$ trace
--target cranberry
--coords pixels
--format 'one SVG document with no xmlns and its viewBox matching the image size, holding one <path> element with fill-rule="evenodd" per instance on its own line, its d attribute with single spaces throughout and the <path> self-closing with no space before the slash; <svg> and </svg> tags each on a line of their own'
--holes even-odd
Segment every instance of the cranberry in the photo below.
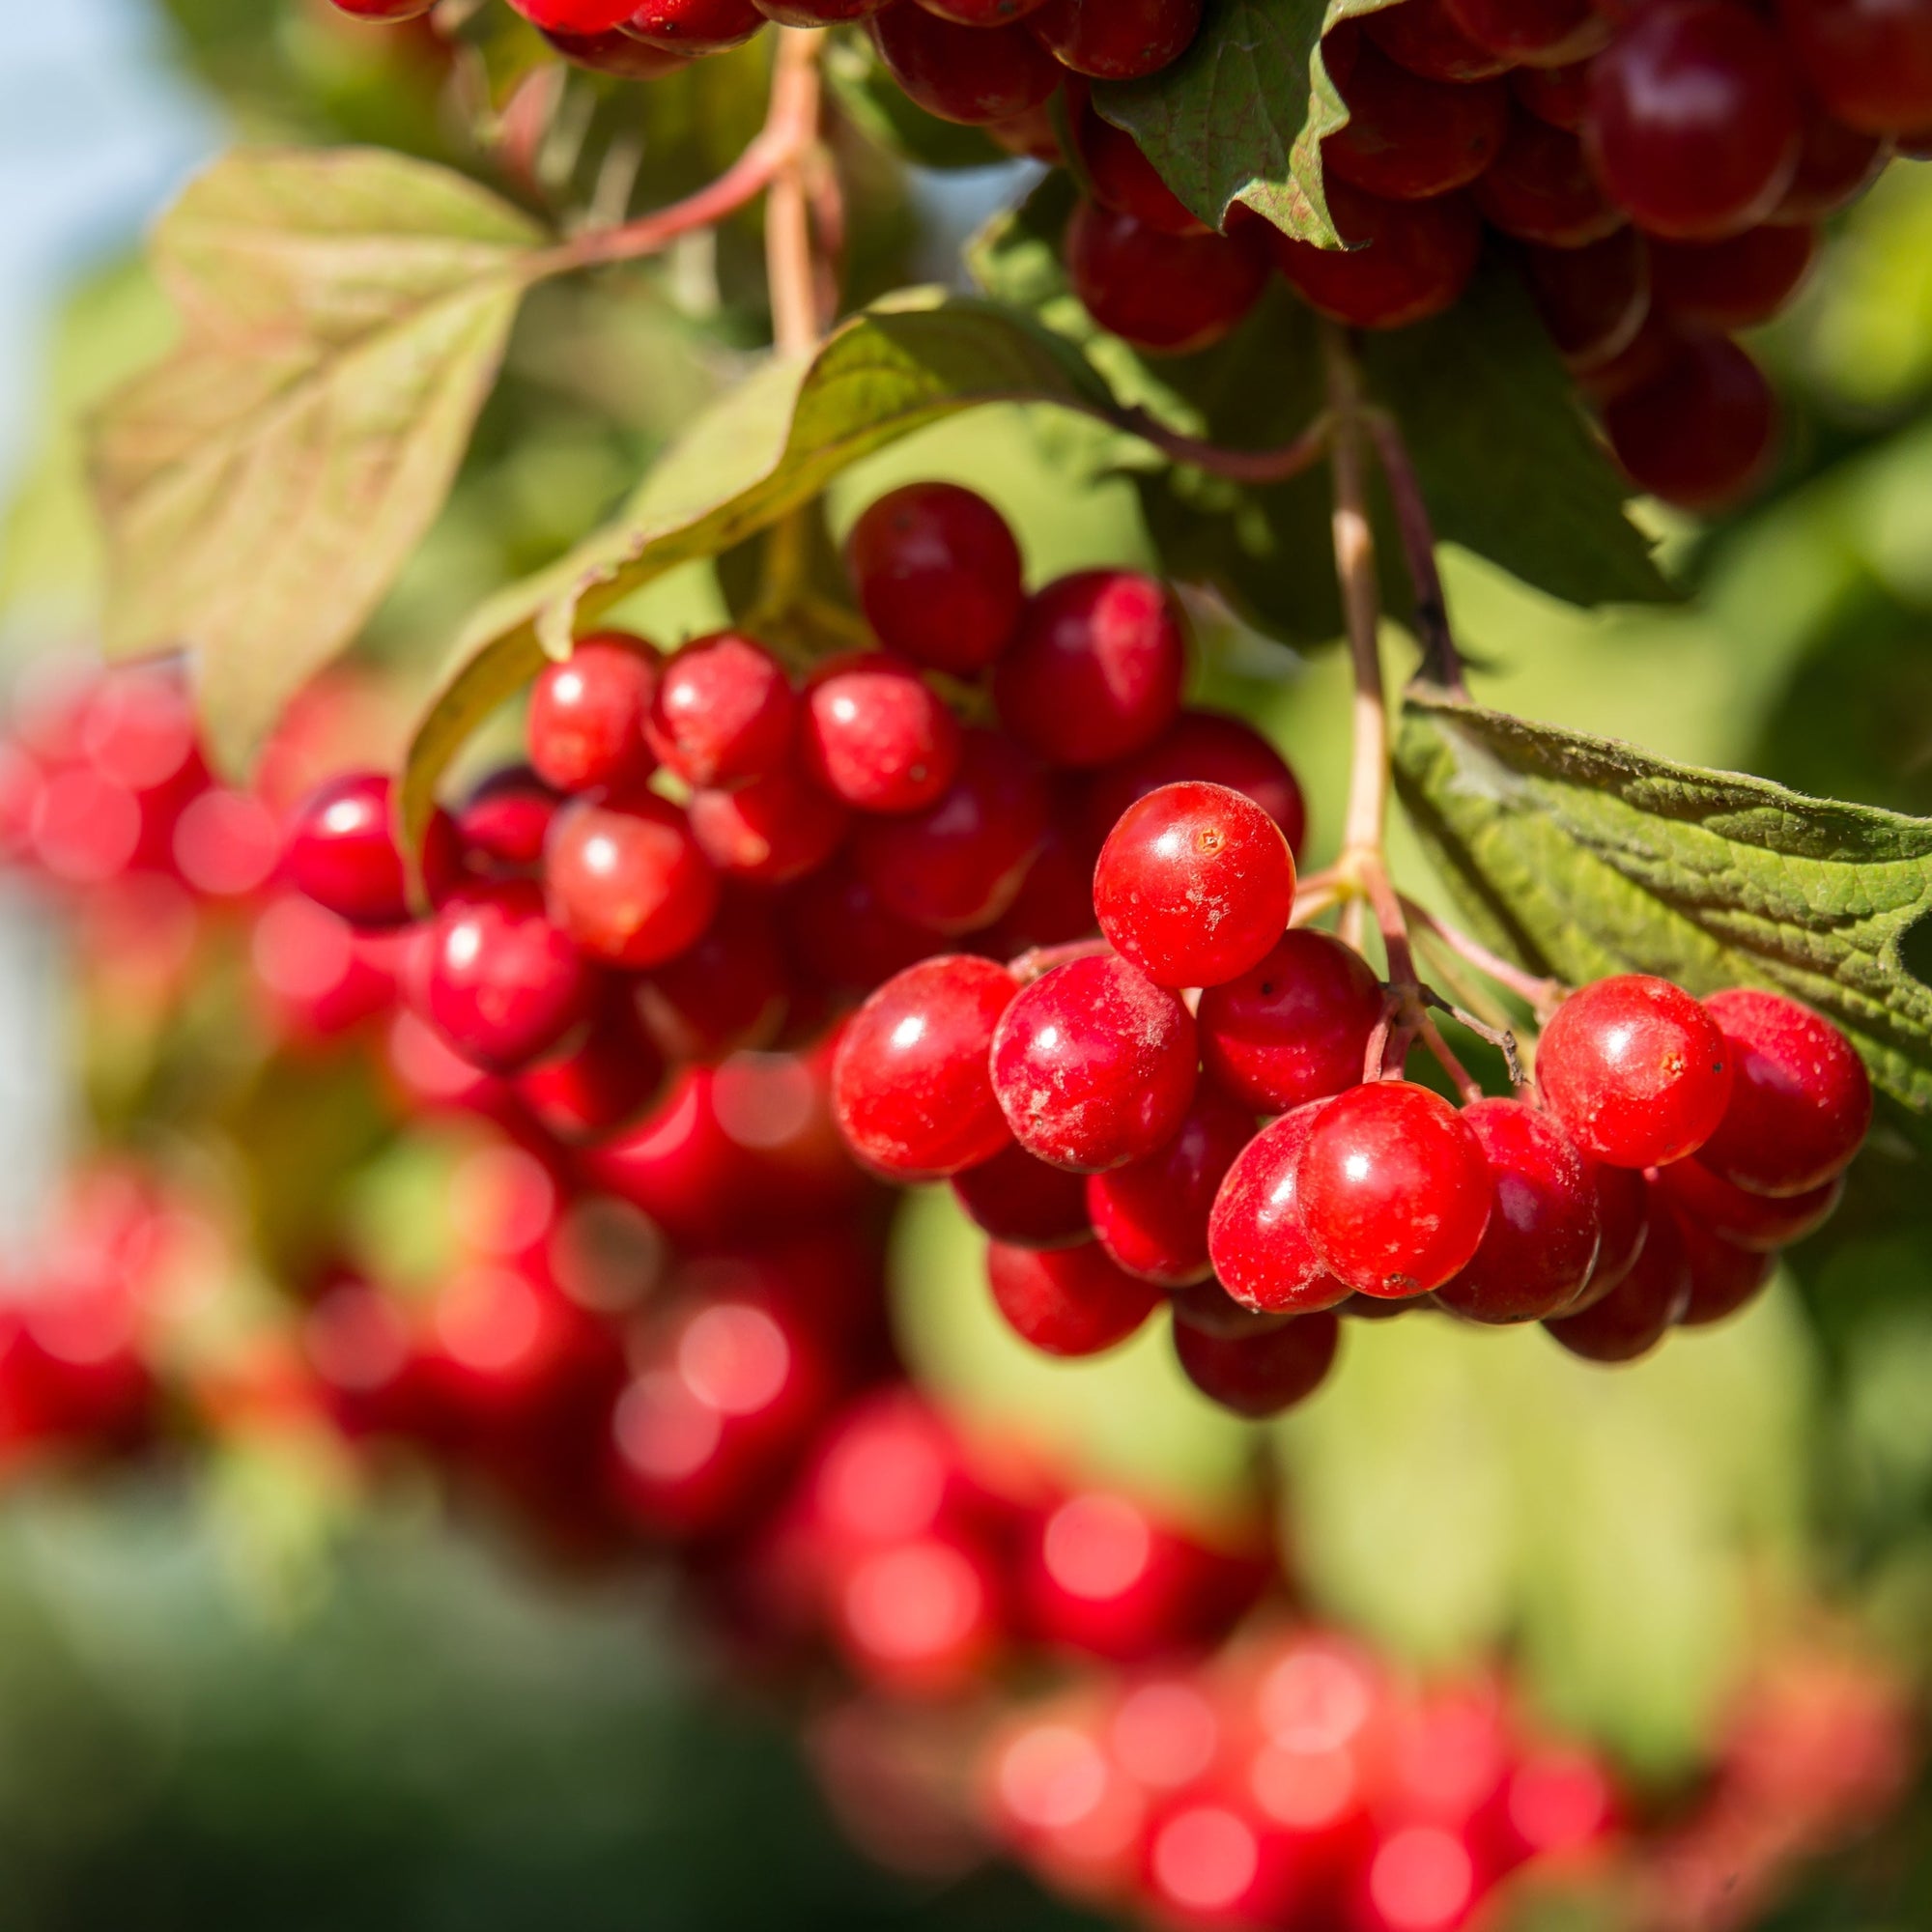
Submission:
<svg viewBox="0 0 1932 1932">
<path fill-rule="evenodd" d="M 1353 327 L 1397 328 L 1445 311 L 1459 298 L 1474 273 L 1481 253 L 1482 222 L 1467 195 L 1450 194 L 1420 202 L 1398 202 L 1368 194 L 1336 178 L 1325 183 L 1328 215 L 1347 247 L 1329 250 L 1275 233 L 1268 238 L 1278 270 L 1303 299 L 1320 313 Z"/>
<path fill-rule="evenodd" d="M 1653 297 L 1659 307 L 1680 326 L 1729 332 L 1768 322 L 1793 299 L 1815 259 L 1818 242 L 1816 229 L 1804 224 L 1764 225 L 1724 240 L 1706 242 L 1655 242 L 1650 251 Z"/>
<path fill-rule="evenodd" d="M 664 664 L 642 727 L 659 760 L 695 788 L 725 787 L 768 776 L 784 765 L 790 753 L 797 706 L 785 669 L 764 645 L 742 634 L 727 631 L 694 639 Z"/>
<path fill-rule="evenodd" d="M 1450 1104 L 1427 1089 L 1405 1082 L 1377 1082 L 1350 1090 L 1325 1104 L 1310 1128 L 1295 1165 L 1294 1183 L 1298 1211 L 1309 1239 L 1330 1272 L 1359 1292 L 1398 1299 L 1438 1289 L 1473 1258 L 1490 1222 L 1495 1187 L 1480 1140 Z"/>
<path fill-rule="evenodd" d="M 1091 769 L 1151 747 L 1177 716 L 1186 667 L 1186 637 L 1183 618 L 1169 589 L 1157 580 L 1132 571 L 1092 570 L 1061 578 L 1031 599 L 1015 644 L 994 668 L 994 699 L 1002 724 L 1032 751 L 1052 764 Z"/>
<path fill-rule="evenodd" d="M 767 20 L 750 0 L 643 0 L 625 15 L 621 24 L 626 33 L 649 45 L 687 55 L 699 55 L 725 50 L 750 39 L 763 28 Z"/>
<path fill-rule="evenodd" d="M 1163 233 L 1179 236 L 1202 235 L 1209 230 L 1176 195 L 1130 133 L 1104 119 L 1089 101 L 1083 101 L 1071 121 L 1073 136 L 1090 192 L 1101 207 Z"/>
<path fill-rule="evenodd" d="M 1713 1016 L 1689 994 L 1662 978 L 1631 974 L 1603 980 L 1569 997 L 1546 1029 L 1538 1054 L 1537 1072 L 1544 1096 L 1581 1150 L 1612 1165 L 1644 1169 L 1696 1152 L 1718 1127 L 1732 1089 L 1734 1057 Z"/>
<path fill-rule="evenodd" d="M 1197 780 L 1226 786 L 1250 798 L 1274 819 L 1298 861 L 1306 836 L 1306 809 L 1300 785 L 1281 753 L 1247 722 L 1215 711 L 1183 708 L 1167 730 L 1144 749 L 1095 770 L 1088 781 L 1079 821 L 1096 849 L 1130 804 L 1165 784 Z"/>
<path fill-rule="evenodd" d="M 818 668 L 808 682 L 801 743 L 804 770 L 829 793 L 861 810 L 886 813 L 917 811 L 932 804 L 951 785 L 960 760 L 961 733 L 955 719 L 913 667 L 885 653 L 862 653 L 832 660 Z"/>
<path fill-rule="evenodd" d="M 1629 1275 L 1641 1254 L 1649 1225 L 1651 1191 L 1641 1171 L 1590 1161 L 1601 1236 L 1597 1257 L 1589 1278 L 1566 1312 L 1578 1312 L 1604 1297 Z"/>
<path fill-rule="evenodd" d="M 1339 1093 L 1362 1080 L 1368 1044 L 1381 1014 L 1382 990 L 1367 961 L 1339 939 L 1311 927 L 1287 931 L 1259 962 L 1239 978 L 1204 991 L 1197 1013 L 1205 1067 L 1227 1091 L 1261 1112 L 1284 1112 Z"/>
<path fill-rule="evenodd" d="M 951 1183 L 956 1199 L 974 1224 L 1001 1242 L 1014 1247 L 1047 1249 L 1068 1246 L 1094 1238 L 1087 1208 L 1087 1178 L 1040 1160 L 1010 1140 L 993 1158 L 953 1176 Z"/>
<path fill-rule="evenodd" d="M 571 792 L 640 785 L 652 774 L 657 762 L 642 733 L 657 677 L 657 655 L 643 639 L 613 632 L 578 640 L 568 660 L 547 667 L 531 688 L 526 724 L 530 762 L 540 777 L 558 790 Z"/>
<path fill-rule="evenodd" d="M 1451 19 L 1473 41 L 1509 62 L 1539 68 L 1560 68 L 1599 52 L 1612 37 L 1612 24 L 1586 0 L 1444 0 Z"/>
<path fill-rule="evenodd" d="M 661 965 L 679 954 L 702 934 L 718 908 L 720 881 L 695 840 L 683 811 L 651 793 L 639 793 L 619 803 L 574 800 L 557 813 L 546 846 L 545 882 L 557 922 L 582 951 L 603 962 L 633 969 Z"/>
<path fill-rule="evenodd" d="M 1700 511 L 1718 510 L 1747 493 L 1763 475 L 1774 456 L 1778 421 L 1776 396 L 1756 364 L 1745 351 L 1721 336 L 1688 341 L 1658 376 L 1613 400 L 1605 409 L 1605 427 L 1619 462 L 1635 485 L 1681 507 Z"/>
<path fill-rule="evenodd" d="M 1097 931 L 1092 898 L 1093 856 L 1057 821 L 1049 823 L 1046 834 L 1010 905 L 983 934 L 984 949 L 996 956 L 1012 957 L 1037 949 L 1057 947 L 1094 935 Z"/>
<path fill-rule="evenodd" d="M 1445 0 L 1402 0 L 1402 4 L 1385 7 L 1361 17 L 1362 30 L 1384 55 L 1413 74 L 1435 82 L 1466 83 L 1489 79 L 1507 71 L 1512 62 L 1474 42 L 1454 20 Z"/>
<path fill-rule="evenodd" d="M 511 1086 L 518 1100 L 548 1134 L 567 1143 L 590 1143 L 605 1139 L 644 1112 L 660 1094 L 667 1072 L 665 1057 L 641 1027 L 630 999 L 614 987 L 601 999 L 587 1033 L 564 1056 L 540 1063 L 516 1077 Z"/>
<path fill-rule="evenodd" d="M 1803 1239 L 1825 1225 L 1844 1195 L 1844 1179 L 1840 1175 L 1800 1194 L 1776 1197 L 1750 1192 L 1717 1175 L 1694 1155 L 1655 1171 L 1654 1185 L 1684 1218 L 1693 1219 L 1726 1240 L 1755 1252 L 1771 1253 Z"/>
<path fill-rule="evenodd" d="M 1559 248 L 1576 248 L 1600 242 L 1627 224 L 1623 212 L 1608 200 L 1593 177 L 1578 139 L 1531 116 L 1518 113 L 1494 161 L 1471 191 L 1476 205 L 1492 226 L 1523 242 Z"/>
<path fill-rule="evenodd" d="M 1019 993 L 1000 1022 L 992 1046 L 992 1075 L 999 1101 L 1019 1143 L 1038 1157 L 1076 1171 L 1102 1172 L 1152 1153 L 1178 1130 L 1195 1092 L 1197 1052 L 1194 1021 L 1177 995 L 1156 986 L 1129 963 L 1110 954 L 1081 958 L 1057 966 Z"/>
<path fill-rule="evenodd" d="M 617 30 L 586 35 L 543 29 L 543 37 L 547 43 L 574 64 L 591 71 L 629 81 L 646 81 L 678 71 L 688 64 L 687 56 L 656 47 Z"/>
<path fill-rule="evenodd" d="M 1124 1272 L 1093 1241 L 1047 1252 L 1012 1246 L 995 1240 L 987 1246 L 987 1274 L 995 1303 L 1009 1326 L 1035 1349 L 1059 1357 L 1090 1356 L 1108 1350 L 1137 1332 L 1161 1299 L 1158 1289 Z"/>
<path fill-rule="evenodd" d="M 1169 1297 L 1176 1322 L 1196 1327 L 1205 1333 L 1222 1340 L 1235 1340 L 1264 1333 L 1292 1320 L 1290 1315 L 1259 1312 L 1235 1299 L 1212 1276 L 1170 1291 Z"/>
<path fill-rule="evenodd" d="M 1255 1135 L 1254 1116 L 1204 1083 L 1173 1138 L 1147 1157 L 1087 1179 L 1086 1200 L 1094 1234 L 1107 1253 L 1129 1273 L 1170 1289 L 1204 1280 L 1209 1275 L 1208 1218 L 1226 1173 Z"/>
<path fill-rule="evenodd" d="M 769 902 L 749 894 L 726 894 L 706 932 L 677 957 L 643 976 L 637 984 L 637 1008 L 649 1034 L 667 1055 L 676 1061 L 713 1061 L 734 1051 L 767 1045 L 776 1036 L 785 1014 L 790 987 L 787 967 Z"/>
<path fill-rule="evenodd" d="M 1595 1264 L 1601 1234 L 1593 1174 L 1581 1154 L 1550 1119 L 1517 1099 L 1484 1098 L 1464 1107 L 1462 1118 L 1479 1143 L 1494 1177 L 1496 1201 L 1473 1260 L 1435 1293 L 1438 1303 L 1464 1319 L 1489 1322 L 1535 1321 L 1568 1307 L 1583 1289 Z"/>
<path fill-rule="evenodd" d="M 454 817 L 466 855 L 481 868 L 522 872 L 532 871 L 540 865 L 546 837 L 559 803 L 558 795 L 526 766 L 511 766 L 493 773 L 476 785 Z"/>
<path fill-rule="evenodd" d="M 1688 1264 L 1690 1291 L 1678 1321 L 1681 1326 L 1707 1326 L 1725 1320 L 1753 1301 L 1769 1282 L 1776 1261 L 1774 1253 L 1747 1248 L 1724 1237 L 1689 1214 L 1672 1215 Z"/>
<path fill-rule="evenodd" d="M 1518 104 L 1537 118 L 1575 135 L 1581 132 L 1588 117 L 1589 82 L 1589 62 L 1584 60 L 1554 68 L 1520 68 L 1511 74 L 1511 92 Z"/>
<path fill-rule="evenodd" d="M 859 519 L 846 542 L 847 566 L 865 616 L 885 647 L 907 660 L 962 677 L 974 676 L 993 662 L 1012 639 L 1025 601 L 1021 554 L 1006 520 L 982 497 L 952 484 L 930 482 L 907 485 L 879 498 Z"/>
<path fill-rule="evenodd" d="M 1348 1285 L 1331 1275 L 1307 1236 L 1297 1206 L 1296 1166 L 1303 1147 L 1323 1103 L 1315 1101 L 1287 1113 L 1258 1133 L 1229 1170 L 1216 1196 L 1209 1222 L 1208 1244 L 1214 1273 L 1230 1295 L 1247 1309 L 1272 1314 L 1302 1314 L 1333 1307 L 1350 1293 Z"/>
<path fill-rule="evenodd" d="M 1339 88 L 1350 113 L 1347 125 L 1321 144 L 1324 179 L 1340 179 L 1366 192 L 1397 200 L 1425 199 L 1464 186 L 1483 174 L 1501 150 L 1509 118 L 1508 92 L 1496 81 L 1449 85 L 1422 79 L 1385 57 L 1371 43 L 1360 46 L 1348 79 Z"/>
<path fill-rule="evenodd" d="M 629 6 L 622 0 L 512 0 L 515 9 L 539 28 L 577 33 L 599 33 L 613 29 L 629 17 L 635 0 Z"/>
<path fill-rule="evenodd" d="M 1910 133 L 1932 125 L 1932 11 L 1919 0 L 1780 0 L 1778 12 L 1783 29 L 1806 79 L 1837 118 L 1852 128 L 1870 134 Z"/>
<path fill-rule="evenodd" d="M 1889 157 L 1889 144 L 1881 137 L 1858 131 L 1833 117 L 1808 95 L 1802 103 L 1804 118 L 1797 171 L 1789 187 L 1767 219 L 1776 222 L 1817 223 L 1850 206 L 1874 183 Z"/>
<path fill-rule="evenodd" d="M 916 4 L 899 4 L 873 17 L 868 28 L 883 64 L 901 89 L 919 106 L 942 120 L 971 125 L 1009 121 L 1044 102 L 1061 84 L 1061 70 L 1023 24 L 986 28 L 963 27 Z"/>
<path fill-rule="evenodd" d="M 1030 17 L 1029 24 L 1060 63 L 1078 73 L 1098 79 L 1125 80 L 1150 75 L 1179 59 L 1195 38 L 1201 21 L 1202 0 L 1050 0 Z"/>
<path fill-rule="evenodd" d="M 1632 1361 L 1651 1351 L 1685 1312 L 1692 1287 L 1690 1266 L 1677 1220 L 1661 1201 L 1652 1200 L 1645 1237 L 1635 1264 L 1620 1284 L 1582 1312 L 1547 1320 L 1545 1326 L 1567 1350 L 1589 1360 L 1611 1363 Z"/>
<path fill-rule="evenodd" d="M 296 889 L 362 931 L 384 930 L 411 922 L 404 862 L 393 836 L 393 785 L 386 776 L 374 772 L 351 772 L 326 783 L 296 808 L 283 858 L 284 876 Z M 460 870 L 460 842 L 453 822 L 440 810 L 431 820 L 422 856 L 424 878 L 433 901 L 444 895 Z"/>
<path fill-rule="evenodd" d="M 1806 1007 L 1775 993 L 1738 987 L 1714 994 L 1703 1004 L 1721 1031 L 1737 1071 L 1728 1105 L 1699 1157 L 1712 1172 L 1756 1193 L 1780 1196 L 1807 1193 L 1841 1172 L 1861 1146 L 1872 1117 L 1872 1092 L 1862 1061 L 1838 1028 Z"/>
<path fill-rule="evenodd" d="M 787 766 L 729 791 L 701 790 L 693 794 L 687 809 L 691 833 L 710 863 L 725 875 L 758 886 L 784 886 L 818 871 L 837 850 L 850 822 L 850 809 Z"/>
<path fill-rule="evenodd" d="M 1631 347 L 1650 309 L 1649 251 L 1641 234 L 1627 226 L 1604 240 L 1579 248 L 1528 247 L 1521 258 L 1540 317 L 1556 349 L 1574 372 L 1584 373 L 1605 366 Z"/>
<path fill-rule="evenodd" d="M 1187 1378 L 1215 1404 L 1255 1420 L 1273 1416 L 1304 1400 L 1326 1378 L 1337 1356 L 1341 1325 L 1334 1313 L 1313 1313 L 1239 1339 L 1219 1339 L 1191 1324 L 1178 1322 L 1174 1330 L 1175 1351 Z"/>
<path fill-rule="evenodd" d="M 1266 263 L 1247 242 L 1208 232 L 1181 234 L 1151 225 L 1136 216 L 1083 200 L 1067 226 L 1064 243 L 1065 262 L 1072 289 L 1096 324 L 1145 352 L 1160 355 L 1194 354 L 1225 338 L 1253 309 L 1266 283 Z"/>
<path fill-rule="evenodd" d="M 786 928 L 795 955 L 828 987 L 868 991 L 931 952 L 931 935 L 890 911 L 869 883 L 847 862 L 836 861 L 811 874 L 792 895 L 786 910 Z"/>
<path fill-rule="evenodd" d="M 834 1104 L 841 1133 L 873 1169 L 896 1179 L 933 1179 L 953 1175 L 990 1159 L 1010 1141 L 988 1073 L 988 1057 L 999 1019 L 1015 998 L 1016 982 L 1002 966 L 966 955 L 940 955 L 902 972 L 873 994 L 843 1032 L 834 1065 Z"/>
</svg>

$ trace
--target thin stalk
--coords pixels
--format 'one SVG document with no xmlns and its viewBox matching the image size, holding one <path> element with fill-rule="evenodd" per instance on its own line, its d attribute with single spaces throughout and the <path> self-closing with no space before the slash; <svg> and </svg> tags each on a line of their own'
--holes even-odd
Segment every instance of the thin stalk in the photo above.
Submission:
<svg viewBox="0 0 1932 1932">
<path fill-rule="evenodd" d="M 1421 675 L 1454 693 L 1465 696 L 1461 660 L 1453 636 L 1437 562 L 1435 533 L 1401 428 L 1384 411 L 1370 412 L 1366 420 L 1391 497 L 1413 594 L 1415 626 L 1422 652 Z"/>
</svg>

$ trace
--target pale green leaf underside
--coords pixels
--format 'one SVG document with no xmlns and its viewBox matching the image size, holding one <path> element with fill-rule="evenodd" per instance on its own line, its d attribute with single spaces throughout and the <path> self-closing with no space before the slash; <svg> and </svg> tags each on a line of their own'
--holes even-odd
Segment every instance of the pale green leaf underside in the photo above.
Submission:
<svg viewBox="0 0 1932 1932">
<path fill-rule="evenodd" d="M 1828 1014 L 1854 1039 L 1881 1089 L 1917 1113 L 1932 1113 L 1932 988 L 1908 965 L 1907 934 L 1932 911 L 1932 821 L 1801 796 L 1764 780 L 1669 764 L 1627 746 L 1544 727 L 1425 693 L 1411 693 L 1398 742 L 1397 780 L 1406 811 L 1481 934 L 1532 968 L 1578 984 L 1620 970 L 1661 973 L 1700 993 L 1742 982 L 1784 991 Z"/>
</svg>

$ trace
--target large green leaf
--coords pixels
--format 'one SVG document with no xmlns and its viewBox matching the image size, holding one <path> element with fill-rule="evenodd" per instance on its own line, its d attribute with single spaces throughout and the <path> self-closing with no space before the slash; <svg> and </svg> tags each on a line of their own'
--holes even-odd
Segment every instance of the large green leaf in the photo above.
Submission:
<svg viewBox="0 0 1932 1932">
<path fill-rule="evenodd" d="M 1921 923 L 1932 913 L 1932 821 L 1861 806 L 1813 800 L 1763 780 L 1669 764 L 1628 746 L 1538 725 L 1425 692 L 1411 692 L 1398 741 L 1397 780 L 1408 815 L 1481 934 L 1532 969 L 1577 983 L 1632 969 L 1664 975 L 1700 993 L 1742 982 L 1781 990 L 1829 1014 L 1856 1042 L 1879 1086 L 1918 1115 L 1932 1113 L 1932 1003 Z"/>
<path fill-rule="evenodd" d="M 187 647 L 195 654 L 208 730 L 226 762 L 244 761 L 293 692 L 357 633 L 440 509 L 497 365 L 525 286 L 540 269 L 540 231 L 515 210 L 451 172 L 379 150 L 242 152 L 222 158 L 188 188 L 156 232 L 153 264 L 180 317 L 183 334 L 172 355 L 112 397 L 94 424 L 91 470 L 111 551 L 106 642 L 118 654 Z"/>
<path fill-rule="evenodd" d="M 549 654 L 566 655 L 574 630 L 678 564 L 720 554 L 812 498 L 845 467 L 951 413 L 989 402 L 1045 402 L 1104 415 L 1112 402 L 1100 379 L 1058 336 L 981 301 L 933 299 L 923 305 L 874 309 L 841 326 L 809 359 L 774 359 L 719 400 L 656 466 L 621 515 L 541 574 L 502 592 L 477 613 L 453 650 L 416 730 L 403 782 L 404 829 L 412 844 L 420 836 L 441 773 L 478 723 L 535 674 Z"/>
</svg>

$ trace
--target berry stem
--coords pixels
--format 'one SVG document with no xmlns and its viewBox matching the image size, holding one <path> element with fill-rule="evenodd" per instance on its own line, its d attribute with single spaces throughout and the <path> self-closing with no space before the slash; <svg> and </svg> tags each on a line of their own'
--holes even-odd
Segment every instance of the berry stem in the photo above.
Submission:
<svg viewBox="0 0 1932 1932">
<path fill-rule="evenodd" d="M 824 34 L 801 28 L 781 28 L 773 86 L 772 114 L 777 119 L 781 103 L 808 133 L 789 143 L 770 185 L 766 205 L 766 259 L 775 345 L 781 355 L 805 356 L 817 345 L 822 324 L 836 314 L 837 296 L 814 250 L 813 222 L 810 185 L 815 157 L 824 162 L 818 138 L 821 99 L 818 49 Z"/>
<path fill-rule="evenodd" d="M 1495 982 L 1521 998 L 1531 1009 L 1540 1024 L 1545 1023 L 1562 1001 L 1565 990 L 1560 981 L 1528 974 L 1487 949 L 1481 943 L 1405 895 L 1400 897 L 1401 909 L 1407 923 L 1425 931 Z"/>
<path fill-rule="evenodd" d="M 1418 676 L 1457 696 L 1466 697 L 1460 656 L 1451 628 L 1436 558 L 1436 539 L 1425 499 L 1398 422 L 1384 411 L 1368 411 L 1366 418 L 1391 499 L 1413 592 L 1415 626 L 1422 655 Z"/>
<path fill-rule="evenodd" d="M 1144 409 L 1133 407 L 1111 412 L 1115 424 L 1159 450 L 1171 460 L 1238 483 L 1261 487 L 1289 481 L 1308 471 L 1329 452 L 1334 432 L 1334 420 L 1328 412 L 1318 415 L 1293 441 L 1271 450 L 1244 451 L 1230 449 L 1174 432 Z"/>
</svg>

